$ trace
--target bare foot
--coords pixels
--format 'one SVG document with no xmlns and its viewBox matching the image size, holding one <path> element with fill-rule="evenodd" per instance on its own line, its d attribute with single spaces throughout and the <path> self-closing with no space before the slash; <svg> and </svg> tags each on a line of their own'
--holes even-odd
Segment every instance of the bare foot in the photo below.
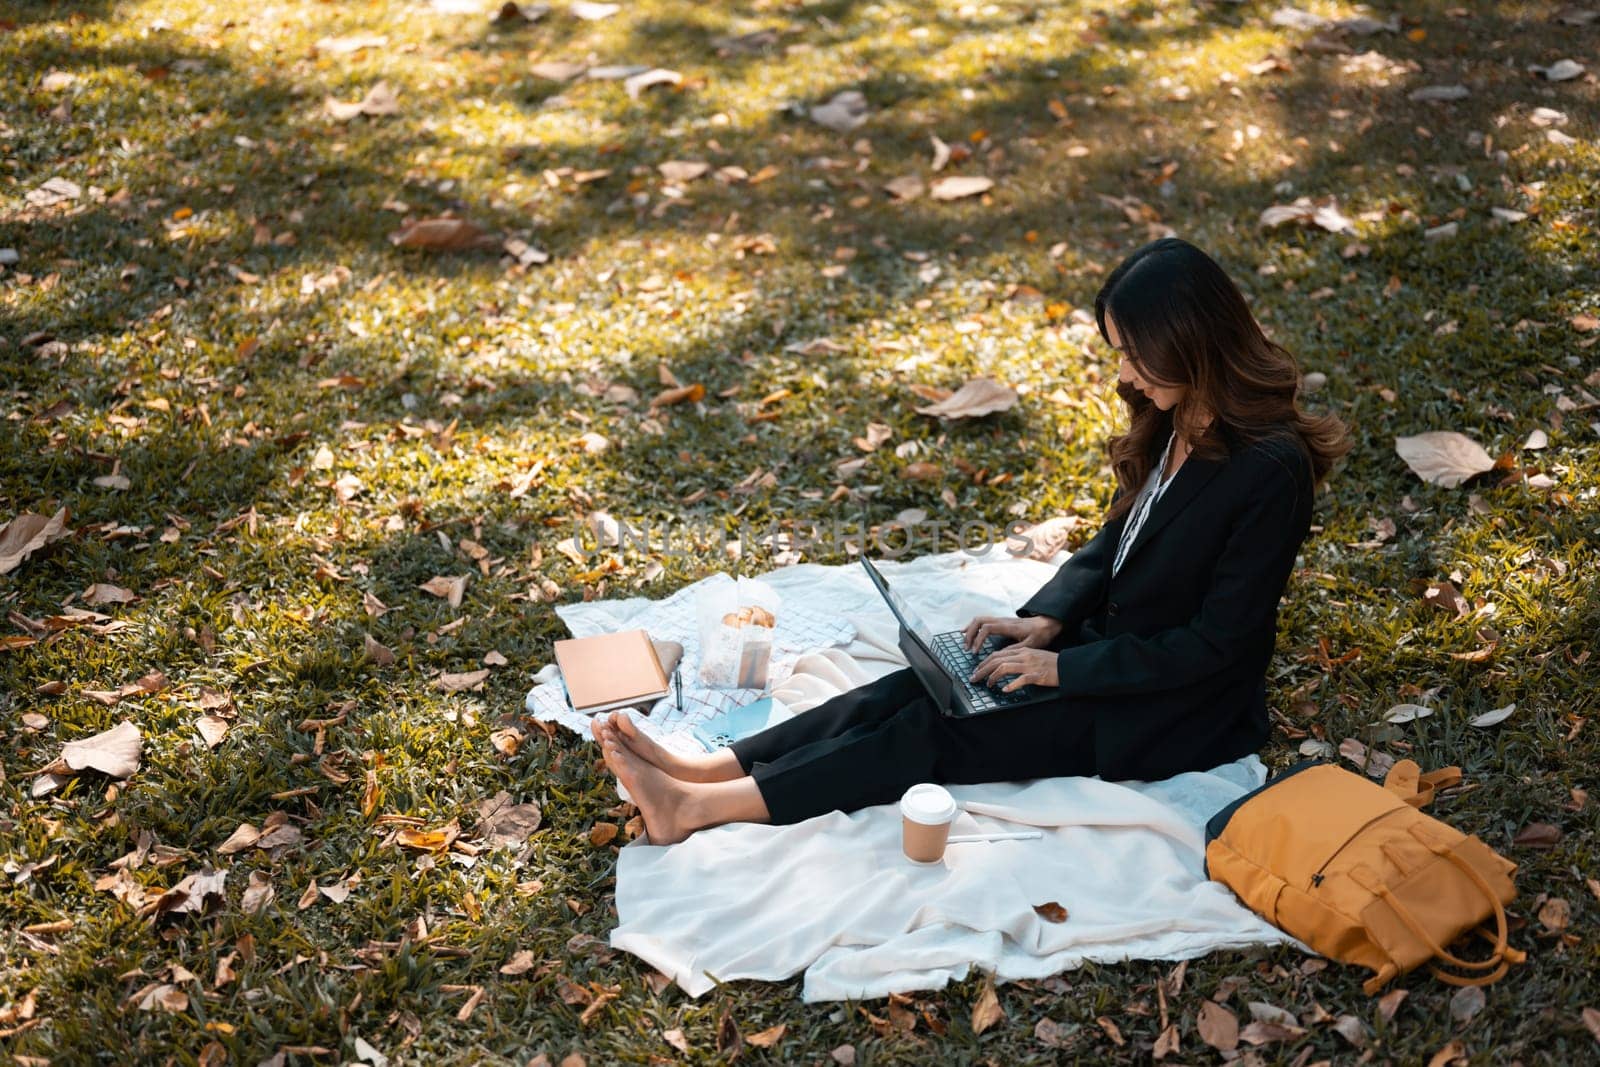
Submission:
<svg viewBox="0 0 1600 1067">
<path fill-rule="evenodd" d="M 644 760 L 611 736 L 602 741 L 605 762 L 625 788 L 642 815 L 648 842 L 653 845 L 667 845 L 681 842 L 695 829 L 679 816 L 688 792 L 685 783 L 678 781 L 661 769 Z"/>
<path fill-rule="evenodd" d="M 666 748 L 642 732 L 628 715 L 615 711 L 608 719 L 607 728 L 610 734 L 635 754 L 678 780 L 699 783 L 724 781 L 743 776 L 744 772 L 730 752 L 722 751 L 697 756 L 682 754 Z"/>
<path fill-rule="evenodd" d="M 591 731 L 596 739 L 603 747 L 608 740 L 614 743 L 621 743 L 618 732 L 606 714 L 600 714 L 591 719 Z"/>
</svg>

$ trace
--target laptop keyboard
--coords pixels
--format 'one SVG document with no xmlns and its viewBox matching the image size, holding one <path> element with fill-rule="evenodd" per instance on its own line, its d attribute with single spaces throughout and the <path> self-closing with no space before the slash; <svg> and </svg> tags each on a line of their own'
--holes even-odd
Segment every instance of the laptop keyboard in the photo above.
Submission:
<svg viewBox="0 0 1600 1067">
<path fill-rule="evenodd" d="M 935 656 L 964 688 L 974 709 L 983 712 L 1034 700 L 1041 694 L 1041 687 L 1029 684 L 1010 692 L 1002 692 L 1001 687 L 1017 675 L 1006 675 L 993 679 L 994 687 L 984 683 L 975 684 L 968 680 L 973 671 L 985 657 L 1009 643 L 993 636 L 989 637 L 978 652 L 969 651 L 962 644 L 963 636 L 960 630 L 934 636 L 933 652 Z"/>
</svg>

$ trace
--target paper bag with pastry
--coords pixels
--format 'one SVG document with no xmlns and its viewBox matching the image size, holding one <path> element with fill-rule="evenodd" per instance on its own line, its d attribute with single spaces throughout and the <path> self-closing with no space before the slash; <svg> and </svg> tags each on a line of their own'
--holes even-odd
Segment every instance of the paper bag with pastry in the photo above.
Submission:
<svg viewBox="0 0 1600 1067">
<path fill-rule="evenodd" d="M 697 612 L 701 640 L 699 682 L 714 688 L 766 689 L 770 680 L 770 664 L 779 596 L 768 584 L 755 579 L 719 575 L 708 581 L 697 594 Z"/>
</svg>

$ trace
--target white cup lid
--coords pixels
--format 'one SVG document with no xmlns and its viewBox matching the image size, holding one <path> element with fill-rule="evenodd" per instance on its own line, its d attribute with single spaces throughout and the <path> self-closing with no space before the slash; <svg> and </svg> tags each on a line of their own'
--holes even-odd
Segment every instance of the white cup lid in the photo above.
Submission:
<svg viewBox="0 0 1600 1067">
<path fill-rule="evenodd" d="M 944 787 L 930 783 L 919 783 L 909 788 L 903 796 L 900 805 L 903 816 L 915 822 L 926 825 L 938 825 L 952 821 L 957 811 L 957 805 L 952 795 Z"/>
</svg>

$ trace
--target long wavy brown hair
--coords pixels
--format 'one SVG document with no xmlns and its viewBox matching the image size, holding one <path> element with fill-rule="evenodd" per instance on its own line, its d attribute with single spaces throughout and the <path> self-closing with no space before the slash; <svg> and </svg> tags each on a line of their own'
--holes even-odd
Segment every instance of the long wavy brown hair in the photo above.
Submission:
<svg viewBox="0 0 1600 1067">
<path fill-rule="evenodd" d="M 1310 414 L 1299 406 L 1300 373 L 1293 355 L 1264 335 L 1235 283 L 1210 256 L 1186 241 L 1171 236 L 1141 246 L 1113 270 L 1095 298 L 1095 314 L 1102 337 L 1110 344 L 1105 321 L 1110 313 L 1126 354 L 1142 376 L 1155 385 L 1186 388 L 1182 399 L 1167 413 L 1130 385 L 1119 382 L 1116 390 L 1130 411 L 1130 429 L 1108 441 L 1107 452 L 1122 492 L 1106 515 L 1110 521 L 1130 508 L 1158 458 L 1169 430 L 1175 427 L 1197 456 L 1219 460 L 1231 447 L 1274 436 L 1291 436 L 1312 465 L 1314 483 L 1322 483 L 1335 461 L 1353 447 L 1345 424 L 1333 414 Z"/>
</svg>

